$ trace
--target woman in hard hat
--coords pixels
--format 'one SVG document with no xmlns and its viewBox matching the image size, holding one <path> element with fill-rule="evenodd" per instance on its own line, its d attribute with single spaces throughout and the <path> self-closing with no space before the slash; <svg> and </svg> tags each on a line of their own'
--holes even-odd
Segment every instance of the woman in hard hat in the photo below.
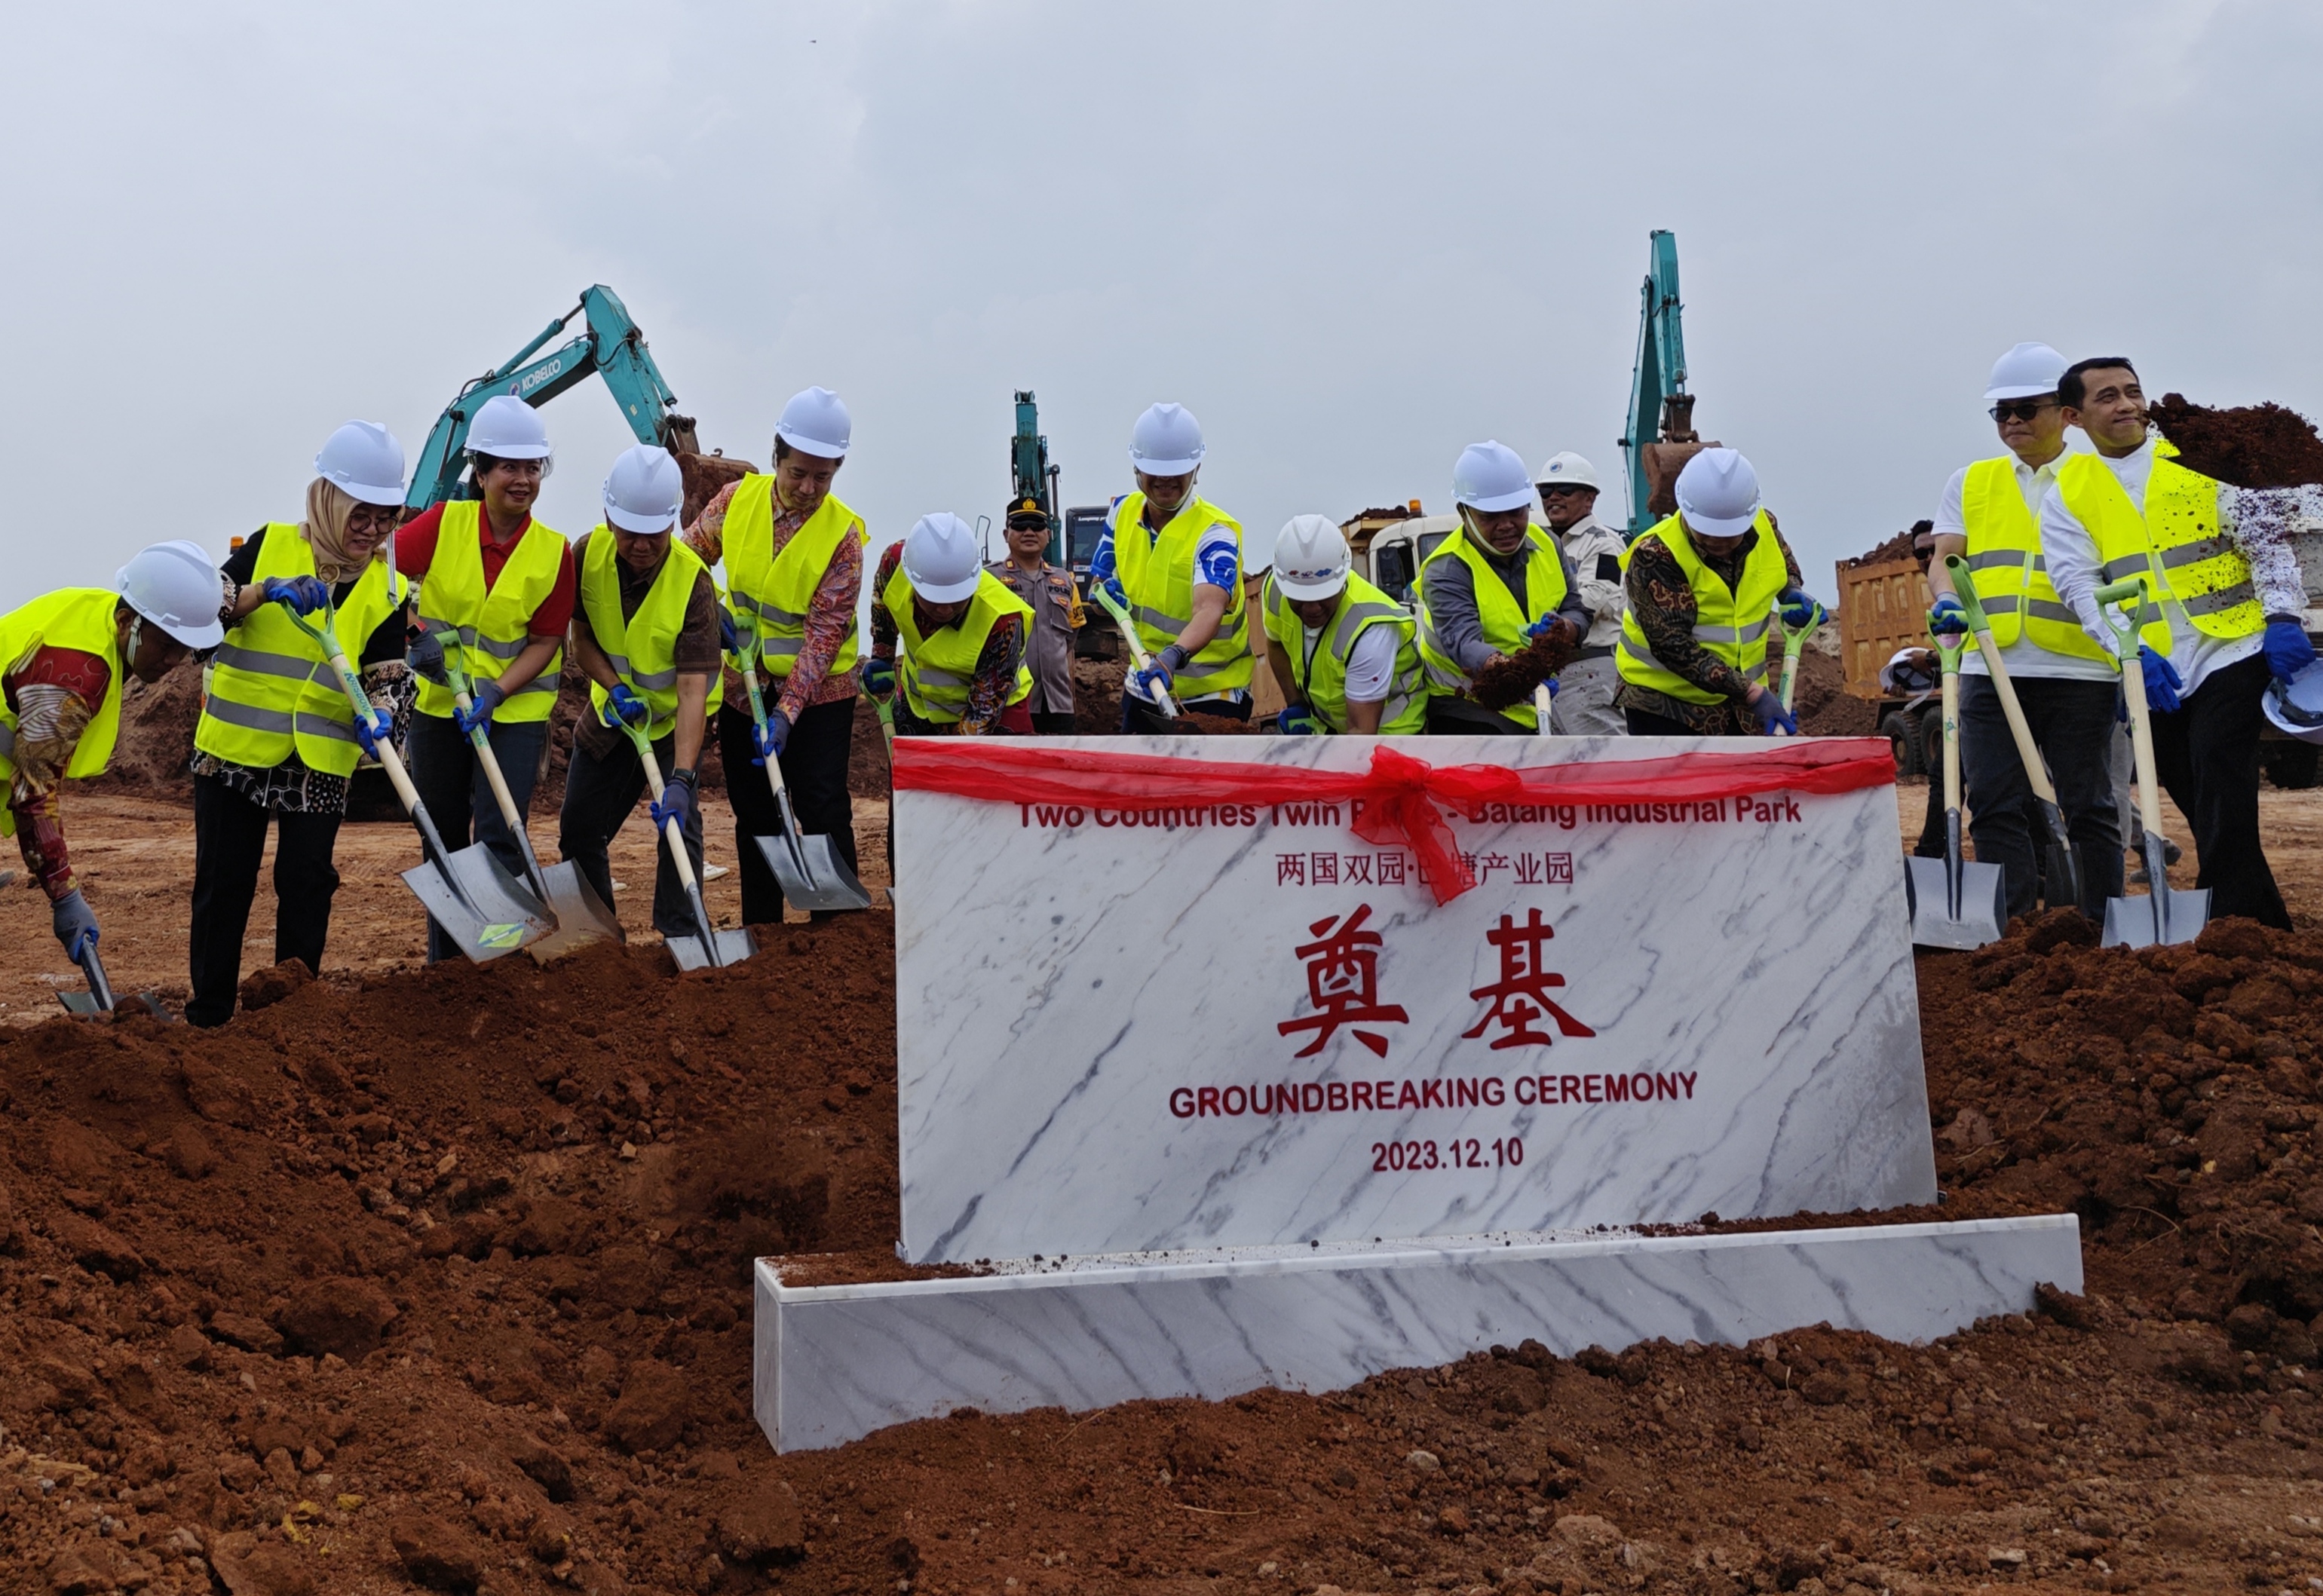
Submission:
<svg viewBox="0 0 2323 1596">
<path fill-rule="evenodd" d="M 723 563 L 734 619 L 777 689 L 762 734 L 755 725 L 739 676 L 730 678 L 719 726 L 721 763 L 730 774 L 768 757 L 776 758 L 803 834 L 825 835 L 852 872 L 858 851 L 847 779 L 858 684 L 857 610 L 868 533 L 861 518 L 830 491 L 851 443 L 851 417 L 837 394 L 815 386 L 792 396 L 777 422 L 772 472 L 751 474 L 721 490 L 701 512 L 684 539 L 707 564 Z M 730 778 L 726 791 L 734 812 L 745 923 L 779 923 L 784 903 L 779 884 L 751 838 L 781 834 L 784 821 L 768 783 Z M 816 920 L 839 912 L 818 910 Z"/>
<path fill-rule="evenodd" d="M 524 856 L 480 773 L 469 733 L 483 727 L 519 813 L 527 813 L 557 696 L 565 639 L 574 608 L 575 575 L 570 547 L 563 537 L 533 518 L 530 511 L 554 459 L 538 414 L 519 399 L 498 394 L 480 406 L 465 440 L 478 499 L 448 501 L 427 510 L 396 533 L 396 567 L 419 584 L 418 619 L 435 646 L 454 654 L 470 683 L 473 710 L 461 713 L 452 687 L 423 672 L 406 739 L 411 778 L 449 849 L 466 847 L 473 830 L 515 878 L 523 879 Z M 454 957 L 457 947 L 430 918 L 428 959 Z"/>
<path fill-rule="evenodd" d="M 1406 735 L 1425 729 L 1428 694 L 1410 614 L 1353 570 L 1350 550 L 1338 527 L 1322 515 L 1302 515 L 1287 523 L 1279 535 L 1262 600 L 1270 664 L 1287 701 L 1276 721 L 1284 734 L 1340 733 Z"/>
<path fill-rule="evenodd" d="M 123 687 L 128 674 L 151 684 L 198 650 L 218 642 L 219 581 L 207 555 L 195 544 L 174 541 L 149 546 L 119 570 L 114 588 L 69 588 L 51 592 L 0 617 L 0 776 L 8 784 L 0 834 L 14 833 L 26 867 L 50 900 L 53 933 L 77 963 L 98 939 L 98 925 L 72 868 L 60 817 L 60 781 L 95 776 L 106 770 L 116 741 Z"/>
<path fill-rule="evenodd" d="M 922 517 L 904 541 L 890 546 L 877 567 L 871 611 L 874 652 L 864 674 L 865 688 L 878 697 L 902 689 L 894 709 L 894 729 L 898 736 L 1033 735 L 1029 705 L 1033 682 L 1026 661 L 1033 615 L 1030 606 L 984 568 L 978 537 L 960 518 L 948 511 Z"/>
<path fill-rule="evenodd" d="M 271 821 L 275 831 L 274 885 L 277 905 L 273 962 L 296 959 L 319 972 L 338 876 L 332 859 L 356 763 L 390 732 L 390 684 L 402 675 L 409 586 L 390 568 L 386 551 L 403 506 L 404 451 L 383 426 L 355 420 L 337 428 L 317 458 L 301 521 L 266 525 L 241 544 L 221 570 L 226 591 L 218 617 L 228 628 L 216 653 L 194 741 L 195 867 L 189 942 L 191 995 L 185 1015 L 194 1025 L 222 1025 L 234 1011 L 245 933 Z M 317 643 L 291 619 L 321 611 L 328 601 L 342 644 L 356 653 L 374 702 L 359 719 Z"/>
</svg>

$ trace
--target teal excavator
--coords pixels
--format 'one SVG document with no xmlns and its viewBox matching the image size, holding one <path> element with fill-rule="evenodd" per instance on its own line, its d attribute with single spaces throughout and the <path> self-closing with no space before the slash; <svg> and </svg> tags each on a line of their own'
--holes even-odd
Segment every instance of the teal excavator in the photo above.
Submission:
<svg viewBox="0 0 2323 1596">
<path fill-rule="evenodd" d="M 1703 448 L 1719 446 L 1700 437 L 1691 420 L 1695 398 L 1688 392 L 1675 234 L 1665 229 L 1650 233 L 1648 270 L 1641 288 L 1641 314 L 1625 434 L 1619 442 L 1627 457 L 1630 499 L 1627 537 L 1633 540 L 1658 519 L 1675 511 L 1674 483 L 1685 463 Z"/>
</svg>

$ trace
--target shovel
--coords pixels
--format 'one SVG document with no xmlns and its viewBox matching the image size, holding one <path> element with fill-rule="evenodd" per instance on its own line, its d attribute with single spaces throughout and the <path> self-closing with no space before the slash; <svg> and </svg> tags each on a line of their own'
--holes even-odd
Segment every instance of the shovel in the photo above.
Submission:
<svg viewBox="0 0 2323 1596">
<path fill-rule="evenodd" d="M 890 862 L 892 866 L 892 848 L 894 788 L 894 759 L 893 749 L 895 738 L 892 701 L 866 693 L 872 703 L 880 726 L 890 779 L 890 818 L 888 825 L 890 848 Z M 896 901 L 895 886 L 891 884 L 886 890 L 891 907 Z"/>
<path fill-rule="evenodd" d="M 480 842 L 454 851 L 447 849 L 391 743 L 381 741 L 375 755 L 422 839 L 425 861 L 401 876 L 435 920 L 471 961 L 484 962 L 541 940 L 556 929 L 546 911 Z M 335 630 L 335 610 L 326 601 L 319 628 L 291 610 L 292 623 L 320 644 L 357 716 L 368 715 L 372 706 Z"/>
<path fill-rule="evenodd" d="M 2149 892 L 2144 902 L 2132 897 L 2108 898 L 2101 945 L 2135 948 L 2193 942 L 2209 921 L 2211 893 L 2207 889 L 2182 891 L 2169 886 L 2165 842 L 2162 830 L 2161 800 L 2139 647 L 2137 611 L 2146 602 L 2144 582 L 2135 577 L 2098 589 L 2095 596 L 2100 606 L 2123 605 L 2106 616 L 2116 637 L 2123 692 L 2129 712 Z"/>
<path fill-rule="evenodd" d="M 751 958 L 758 949 L 748 928 L 721 931 L 712 926 L 680 826 L 674 818 L 666 823 L 665 835 L 675 866 L 690 901 L 700 935 L 692 937 L 665 935 L 665 942 L 682 970 L 724 967 Z M 655 804 L 660 804 L 666 788 L 647 729 L 622 723 L 620 728 L 636 746 Z"/>
<path fill-rule="evenodd" d="M 867 909 L 871 897 L 855 875 L 838 856 L 828 835 L 804 835 L 800 831 L 777 758 L 767 757 L 763 765 L 780 812 L 782 838 L 751 837 L 789 903 L 810 912 Z M 755 728 L 763 732 L 767 720 L 750 647 L 736 648 L 730 656 L 746 687 Z"/>
<path fill-rule="evenodd" d="M 1134 622 L 1125 608 L 1114 599 L 1100 582 L 1091 581 L 1090 594 L 1115 620 L 1131 652 L 1134 672 L 1142 672 L 1151 668 L 1152 661 L 1139 640 Z M 1168 688 L 1156 686 L 1156 707 L 1166 719 L 1175 720 L 1180 715 L 1180 708 Z"/>
<path fill-rule="evenodd" d="M 1779 692 L 1780 702 L 1786 712 L 1793 711 L 1799 663 L 1805 642 L 1826 617 L 1818 603 L 1812 618 L 1804 626 L 1794 628 L 1781 619 L 1780 605 L 1776 606 L 1776 623 L 1781 627 L 1784 637 L 1784 658 Z"/>
<path fill-rule="evenodd" d="M 554 928 L 548 935 L 528 947 L 535 960 L 543 961 L 603 939 L 625 944 L 625 935 L 613 911 L 602 902 L 570 860 L 545 868 L 538 860 L 523 819 L 507 785 L 486 731 L 480 726 L 468 736 L 506 824 L 519 843 L 532 894 L 546 906 Z M 444 667 L 445 676 L 463 713 L 473 708 L 467 676 L 447 650 Z"/>
<path fill-rule="evenodd" d="M 1537 685 L 1533 693 L 1533 704 L 1536 714 L 1536 736 L 1545 738 L 1554 735 L 1550 725 L 1556 689 L 1552 683 L 1545 682 Z"/>
<path fill-rule="evenodd" d="M 1942 860 L 1910 857 L 1905 859 L 1914 945 L 1970 951 L 2001 939 L 2006 899 L 2002 868 L 1995 863 L 1966 861 L 1962 856 L 1960 758 L 1958 731 L 1958 668 L 1963 646 L 1955 635 L 1934 637 L 1942 671 L 1942 715 L 1946 854 Z"/>
<path fill-rule="evenodd" d="M 2047 901 L 2052 906 L 2080 904 L 2080 879 L 2077 857 L 2043 760 L 2035 743 L 1976 592 L 1971 572 L 1964 558 L 1950 555 L 1944 563 L 1991 678 L 2050 836 L 2046 870 Z"/>
<path fill-rule="evenodd" d="M 115 1011 L 118 1005 L 94 940 L 90 940 L 77 960 L 89 985 L 87 992 L 60 991 L 57 995 L 62 1006 L 69 1013 L 84 1016 Z M 156 993 L 145 992 L 130 996 L 127 1006 L 144 1009 L 161 1020 L 170 1018 Z"/>
</svg>

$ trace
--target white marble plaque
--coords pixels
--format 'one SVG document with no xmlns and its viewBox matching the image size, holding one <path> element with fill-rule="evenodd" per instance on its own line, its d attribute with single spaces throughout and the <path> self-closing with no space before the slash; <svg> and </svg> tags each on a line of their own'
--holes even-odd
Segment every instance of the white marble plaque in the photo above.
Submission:
<svg viewBox="0 0 2323 1596">
<path fill-rule="evenodd" d="M 990 803 L 905 790 L 896 800 L 898 1018 L 904 1257 L 964 1261 L 1231 1245 L 1405 1238 L 1873 1208 L 1933 1199 L 1934 1180 L 1894 789 L 1885 784 L 1841 794 L 1492 812 L 1452 821 L 1481 885 L 1442 907 L 1419 881 L 1410 851 L 1360 840 L 1341 804 L 1133 810 Z M 1432 765 L 1623 761 L 1765 745 L 1655 738 L 1411 738 L 1399 746 Z M 1090 748 L 1364 770 L 1373 738 L 1088 739 Z"/>
</svg>

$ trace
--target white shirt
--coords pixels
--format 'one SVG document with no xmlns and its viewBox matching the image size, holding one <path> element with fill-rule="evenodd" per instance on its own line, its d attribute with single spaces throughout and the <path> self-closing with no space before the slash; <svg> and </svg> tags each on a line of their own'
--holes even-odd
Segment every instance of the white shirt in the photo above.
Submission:
<svg viewBox="0 0 2323 1596">
<path fill-rule="evenodd" d="M 2118 673 L 2109 659 L 2084 659 L 2046 649 L 2021 633 L 2016 640 L 1999 648 L 2001 661 L 2011 678 L 2032 677 L 2113 681 Z M 2068 454 L 2061 452 L 2056 458 L 2035 469 L 2012 454 L 2011 461 L 2020 494 L 2037 525 L 2045 498 Z M 1963 505 L 1965 479 L 1970 468 L 1963 466 L 1951 475 L 1933 522 L 1934 536 L 1967 538 Z M 1989 675 L 1989 670 L 1979 648 L 1972 646 L 1964 651 L 1960 668 L 1962 674 Z"/>
<path fill-rule="evenodd" d="M 1556 536 L 1572 570 L 1576 599 L 1592 619 L 1581 646 L 1609 648 L 1619 644 L 1625 596 L 1618 563 L 1626 546 L 1620 533 L 1600 522 L 1593 513 Z M 1611 559 L 1611 576 L 1599 575 L 1602 559 Z"/>
<path fill-rule="evenodd" d="M 1345 697 L 1349 703 L 1380 702 L 1387 699 L 1393 685 L 1394 668 L 1401 637 L 1400 628 L 1383 623 L 1365 627 L 1351 650 L 1345 673 Z M 1320 628 L 1302 627 L 1305 659 L 1309 670 L 1320 640 Z"/>
</svg>

